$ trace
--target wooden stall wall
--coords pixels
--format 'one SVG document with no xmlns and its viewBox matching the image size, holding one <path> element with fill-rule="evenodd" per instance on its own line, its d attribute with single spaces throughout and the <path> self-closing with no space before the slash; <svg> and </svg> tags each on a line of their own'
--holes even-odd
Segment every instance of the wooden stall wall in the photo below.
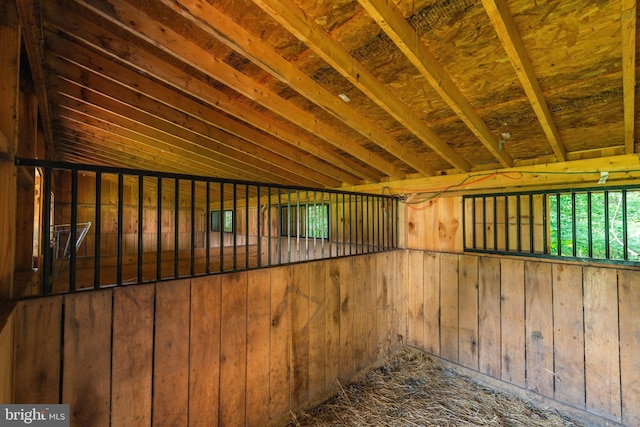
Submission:
<svg viewBox="0 0 640 427">
<path fill-rule="evenodd" d="M 405 252 L 396 251 L 168 282 L 117 288 L 21 301 L 15 311 L 15 356 L 14 389 L 15 403 L 69 403 L 72 426 L 159 426 L 264 425 L 287 416 L 289 411 L 315 401 L 351 378 L 354 374 L 402 345 L 406 322 L 398 308 L 404 305 L 404 272 L 408 266 Z"/>
<path fill-rule="evenodd" d="M 408 343 L 447 360 L 503 381 L 601 417 L 630 426 L 640 425 L 640 321 L 640 271 L 622 268 L 611 268 L 496 257 L 429 252 L 411 250 L 408 254 L 407 304 Z"/>
</svg>

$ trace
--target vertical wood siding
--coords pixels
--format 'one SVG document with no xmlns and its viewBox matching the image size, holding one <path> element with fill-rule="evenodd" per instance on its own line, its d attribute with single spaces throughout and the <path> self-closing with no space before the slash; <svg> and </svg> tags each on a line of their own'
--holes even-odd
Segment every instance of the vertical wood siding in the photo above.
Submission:
<svg viewBox="0 0 640 427">
<path fill-rule="evenodd" d="M 404 276 L 406 253 L 389 252 L 250 271 L 21 301 L 14 312 L 16 365 L 14 393 L 16 403 L 70 403 L 71 426 L 159 426 L 264 425 L 286 416 L 290 411 L 334 390 L 338 381 L 347 381 L 357 372 L 399 347 L 406 328 L 403 313 L 397 311 L 405 297 Z"/>
<path fill-rule="evenodd" d="M 640 322 L 640 271 L 469 255 L 456 255 L 417 251 L 409 251 L 410 264 L 407 285 L 408 342 L 442 358 L 610 420 L 631 426 L 638 426 L 640 419 Z"/>
</svg>

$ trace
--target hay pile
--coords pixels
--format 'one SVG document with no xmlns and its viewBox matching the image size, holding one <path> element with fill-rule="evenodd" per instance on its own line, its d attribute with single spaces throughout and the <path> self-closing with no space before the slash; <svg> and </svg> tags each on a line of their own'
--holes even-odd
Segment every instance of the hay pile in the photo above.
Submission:
<svg viewBox="0 0 640 427">
<path fill-rule="evenodd" d="M 581 425 L 553 411 L 539 409 L 514 396 L 494 391 L 439 365 L 434 359 L 425 354 L 406 347 L 384 363 L 381 367 L 366 372 L 354 383 L 344 388 L 338 384 L 338 393 L 334 398 L 315 408 L 297 415 L 292 414 L 288 427 L 297 427 L 396 426 L 538 426 L 542 427 L 559 426 L 577 426 Z"/>
</svg>

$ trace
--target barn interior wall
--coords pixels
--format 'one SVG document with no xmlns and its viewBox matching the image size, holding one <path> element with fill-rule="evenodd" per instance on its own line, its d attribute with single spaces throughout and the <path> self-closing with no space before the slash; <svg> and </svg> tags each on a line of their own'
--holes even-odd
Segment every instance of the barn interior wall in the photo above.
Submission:
<svg viewBox="0 0 640 427">
<path fill-rule="evenodd" d="M 403 311 L 407 255 L 403 250 L 152 284 L 126 287 L 20 301 L 15 311 L 15 343 L 14 402 L 69 403 L 73 425 L 150 425 L 153 420 L 164 425 L 229 425 L 260 425 L 286 417 L 290 410 L 317 400 L 351 378 L 357 372 L 402 346 L 406 327 Z"/>
<path fill-rule="evenodd" d="M 640 310 L 640 270 L 629 268 L 482 255 L 471 255 L 462 253 L 462 203 L 460 197 L 438 199 L 422 209 L 409 209 L 407 218 L 408 264 L 407 307 L 408 343 L 444 359 L 515 386 L 558 401 L 608 420 L 631 426 L 640 424 L 640 326 L 637 314 Z"/>
</svg>

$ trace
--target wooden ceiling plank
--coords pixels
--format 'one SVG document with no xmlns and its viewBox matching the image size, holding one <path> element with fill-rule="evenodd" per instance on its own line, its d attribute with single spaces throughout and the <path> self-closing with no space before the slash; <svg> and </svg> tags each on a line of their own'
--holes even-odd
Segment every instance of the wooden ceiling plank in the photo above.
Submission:
<svg viewBox="0 0 640 427">
<path fill-rule="evenodd" d="M 504 0 L 482 0 L 483 5 L 510 60 L 522 86 L 539 121 L 550 145 L 559 161 L 566 161 L 566 151 L 548 105 L 546 101 L 530 60 L 522 41 L 519 31 L 506 3 Z"/>
<path fill-rule="evenodd" d="M 141 109 L 139 103 L 129 104 L 120 100 L 124 95 L 122 87 L 117 88 L 104 87 L 94 80 L 87 86 L 82 86 L 71 80 L 63 80 L 59 77 L 59 90 L 64 94 L 90 103 L 95 106 L 112 111 L 117 111 L 120 116 L 126 117 L 154 130 L 183 140 L 176 143 L 189 150 L 191 145 L 199 146 L 235 161 L 243 162 L 247 168 L 256 168 L 265 170 L 294 181 L 300 178 L 306 185 L 334 187 L 340 183 L 334 179 L 330 180 L 324 175 L 308 169 L 288 159 L 256 146 L 248 144 L 234 135 L 227 134 L 216 128 L 207 127 L 204 123 L 193 120 L 187 123 L 182 123 L 182 118 L 175 115 L 175 111 L 154 111 L 150 112 Z M 245 150 L 236 149 L 244 144 Z"/>
<path fill-rule="evenodd" d="M 314 180 L 317 185 L 325 185 L 333 188 L 342 182 L 326 172 L 327 168 L 331 172 L 340 173 L 338 169 L 319 161 L 314 157 L 307 155 L 303 157 L 301 150 L 294 150 L 290 158 L 286 158 L 279 154 L 286 151 L 268 150 L 264 140 L 277 148 L 283 148 L 284 143 L 270 136 L 255 131 L 249 135 L 257 140 L 262 144 L 255 144 L 245 139 L 240 140 L 236 133 L 228 134 L 218 127 L 214 127 L 203 119 L 175 109 L 128 88 L 89 70 L 82 70 L 76 66 L 72 66 L 64 59 L 57 57 L 48 59 L 47 63 L 50 68 L 67 80 L 69 85 L 80 85 L 81 81 L 85 91 L 94 91 L 99 92 L 106 96 L 115 97 L 130 108 L 136 108 L 158 118 L 162 121 L 196 133 L 204 138 L 216 137 L 219 142 L 235 149 L 251 153 L 254 158 L 268 161 L 280 168 L 284 168 L 304 177 Z M 160 98 L 169 90 L 161 86 L 152 84 L 146 89 Z M 203 106 L 184 97 L 184 104 L 193 104 L 193 109 L 203 109 Z M 235 121 L 237 131 L 246 134 L 249 129 Z M 223 114 L 212 112 L 215 118 Z M 81 55 L 88 55 L 88 52 L 77 52 Z M 290 153 L 293 147 L 286 146 Z M 140 84 L 145 85 L 142 78 Z M 226 122 L 233 122 L 229 118 Z M 139 84 L 136 88 L 141 89 Z"/>
<path fill-rule="evenodd" d="M 43 24 L 41 0 L 16 0 L 16 4 L 21 24 L 21 30 L 25 48 L 29 62 L 36 95 L 38 102 L 39 116 L 42 124 L 45 141 L 45 145 L 49 147 L 53 147 L 53 138 L 51 117 L 50 110 L 50 103 L 48 98 L 47 83 L 45 76 L 44 61 L 45 55 L 44 38 L 42 34 Z"/>
<path fill-rule="evenodd" d="M 637 0 L 622 0 L 621 5 L 622 52 L 623 88 L 624 118 L 624 136 L 626 151 L 627 154 L 633 154 L 635 150 L 635 100 L 636 78 L 636 54 Z"/>
<path fill-rule="evenodd" d="M 197 99 L 206 105 L 220 110 L 273 136 L 294 147 L 326 161 L 343 170 L 362 179 L 373 181 L 380 181 L 381 175 L 372 173 L 372 169 L 367 169 L 345 159 L 331 150 L 326 148 L 327 142 L 292 124 L 279 122 L 267 115 L 250 107 L 244 103 L 239 102 L 209 85 L 196 79 L 170 64 L 160 62 L 150 54 L 140 49 L 134 49 L 131 43 L 113 39 L 105 40 L 90 31 L 101 18 L 94 16 L 89 20 L 84 19 L 92 13 L 83 9 L 81 15 L 71 14 L 71 7 L 74 3 L 65 4 L 69 11 L 64 17 L 55 15 L 48 23 L 52 34 L 48 37 L 58 38 L 55 43 L 50 44 L 58 49 L 66 49 L 69 57 L 72 50 L 59 40 L 58 31 L 75 33 L 74 39 L 78 42 L 84 44 L 106 56 L 106 58 L 93 58 L 92 66 L 106 73 L 110 72 L 116 64 L 122 64 L 137 71 L 133 73 L 124 67 L 119 70 L 118 75 L 106 76 L 134 88 L 143 80 L 143 76 L 149 76 L 167 86 L 173 88 L 175 92 L 167 91 L 167 99 L 163 100 L 155 97 L 153 92 L 145 92 L 150 98 L 173 105 L 179 110 L 184 95 Z M 351 182 L 348 178 L 343 182 Z"/>
<path fill-rule="evenodd" d="M 351 138 L 345 135 L 341 130 L 321 121 L 317 117 L 287 101 L 257 82 L 217 58 L 213 57 L 208 53 L 195 44 L 174 32 L 169 27 L 157 28 L 157 25 L 149 26 L 144 25 L 149 19 L 134 9 L 130 12 L 138 14 L 136 19 L 124 19 L 107 15 L 89 5 L 83 5 L 101 18 L 138 38 L 142 39 L 137 45 L 136 55 L 140 54 L 144 41 L 165 53 L 186 63 L 206 75 L 226 85 L 267 109 L 328 142 L 374 168 L 392 177 L 401 178 L 406 175 L 402 170 L 378 155 L 353 142 Z M 142 30 L 155 31 L 152 37 L 142 34 Z M 160 42 L 155 39 L 161 37 L 165 40 Z"/>
<path fill-rule="evenodd" d="M 331 114 L 362 135 L 366 137 L 383 149 L 421 173 L 428 175 L 434 175 L 435 171 L 429 162 L 424 160 L 420 154 L 399 143 L 382 128 L 352 108 L 334 94 L 330 92 L 281 56 L 269 46 L 240 26 L 232 21 L 229 17 L 207 3 L 183 0 L 181 4 L 185 9 L 180 9 L 182 16 L 222 43 L 249 59 L 309 100 Z M 215 22 L 215 26 L 208 24 Z"/>
<path fill-rule="evenodd" d="M 441 157 L 453 166 L 463 171 L 471 170 L 471 165 L 423 123 L 421 119 L 396 95 L 359 62 L 321 27 L 311 17 L 306 15 L 292 0 L 253 0 L 259 6 L 274 19 L 282 25 L 365 94 L 380 107 L 402 124 L 413 134 Z"/>
<path fill-rule="evenodd" d="M 501 146 L 497 137 L 492 132 L 481 117 L 427 47 L 420 40 L 416 32 L 393 3 L 376 0 L 358 0 L 360 4 L 378 24 L 405 56 L 416 68 L 440 96 L 485 146 L 498 161 L 505 167 L 513 166 L 513 160 L 509 153 Z"/>
</svg>

